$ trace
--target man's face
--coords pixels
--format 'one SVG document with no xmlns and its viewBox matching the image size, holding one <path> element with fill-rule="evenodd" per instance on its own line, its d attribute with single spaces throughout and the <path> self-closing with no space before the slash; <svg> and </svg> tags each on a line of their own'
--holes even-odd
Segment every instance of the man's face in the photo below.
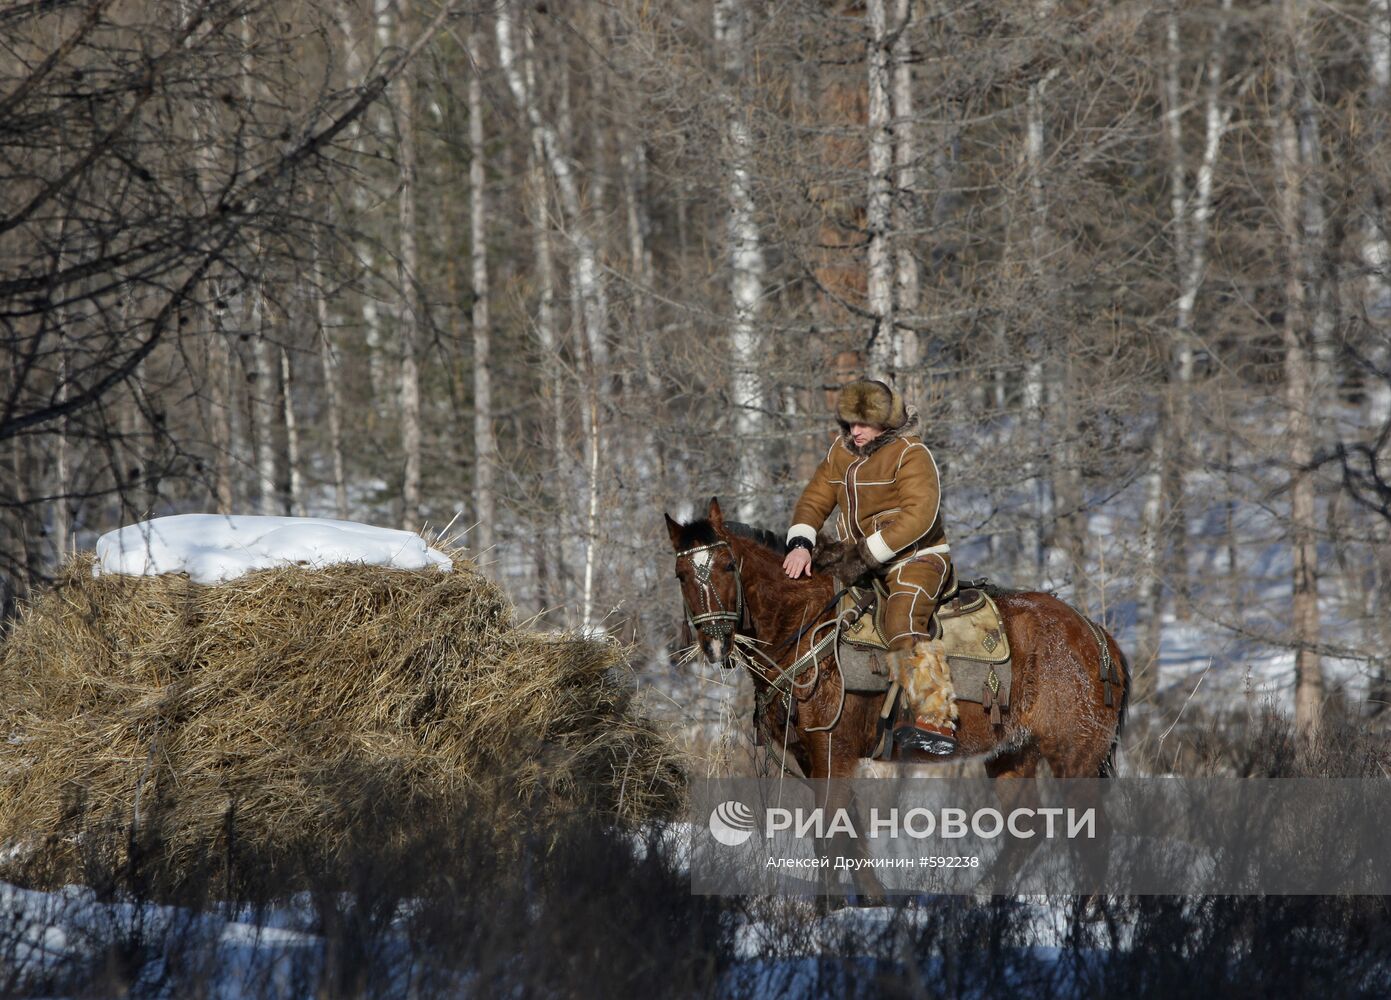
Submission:
<svg viewBox="0 0 1391 1000">
<path fill-rule="evenodd" d="M 883 429 L 874 425 L 853 422 L 850 426 L 850 435 L 852 440 L 857 447 L 863 447 L 885 432 Z"/>
</svg>

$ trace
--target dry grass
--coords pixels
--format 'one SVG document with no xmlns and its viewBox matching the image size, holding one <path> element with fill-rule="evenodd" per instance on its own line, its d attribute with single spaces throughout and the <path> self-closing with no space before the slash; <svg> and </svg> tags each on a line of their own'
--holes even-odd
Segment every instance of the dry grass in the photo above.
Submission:
<svg viewBox="0 0 1391 1000">
<path fill-rule="evenodd" d="M 684 781 L 670 742 L 631 708 L 622 650 L 604 641 L 536 634 L 518 627 L 504 593 L 457 556 L 453 574 L 360 566 L 262 571 L 219 586 L 200 586 L 179 575 L 145 578 L 93 575 L 91 558 L 79 555 L 56 585 L 24 610 L 0 653 L 0 843 L 45 844 L 42 881 L 72 878 L 79 864 L 81 828 L 98 816 L 139 827 L 159 815 L 161 851 L 174 871 L 217 849 L 230 832 L 261 854 L 331 852 L 363 821 L 380 828 L 382 817 L 486 799 L 501 824 L 512 814 L 591 808 L 629 820 L 671 813 L 681 801 Z"/>
</svg>

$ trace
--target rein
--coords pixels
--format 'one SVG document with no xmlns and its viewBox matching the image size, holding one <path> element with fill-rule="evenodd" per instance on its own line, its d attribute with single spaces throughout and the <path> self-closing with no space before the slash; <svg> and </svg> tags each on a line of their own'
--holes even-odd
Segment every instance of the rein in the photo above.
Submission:
<svg viewBox="0 0 1391 1000">
<path fill-rule="evenodd" d="M 852 589 L 848 584 L 836 593 L 832 597 L 811 620 L 800 629 L 790 638 L 773 651 L 773 655 L 777 655 L 794 646 L 810 631 L 814 630 L 820 619 L 829 612 L 833 610 L 841 598 Z"/>
</svg>

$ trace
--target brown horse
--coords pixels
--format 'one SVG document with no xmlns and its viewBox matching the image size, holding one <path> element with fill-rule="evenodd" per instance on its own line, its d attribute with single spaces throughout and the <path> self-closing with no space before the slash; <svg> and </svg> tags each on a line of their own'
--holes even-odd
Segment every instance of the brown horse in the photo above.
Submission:
<svg viewBox="0 0 1391 1000">
<path fill-rule="evenodd" d="M 683 525 L 666 516 L 688 621 L 697 629 L 705 659 L 728 668 L 741 661 L 751 669 L 763 717 L 756 720 L 773 743 L 785 747 L 809 780 L 849 777 L 874 750 L 884 694 L 846 692 L 829 649 L 822 662 L 798 671 L 796 683 L 769 690 L 809 646 L 808 641 L 790 642 L 809 622 L 831 619 L 832 579 L 824 572 L 793 581 L 782 572 L 783 543 L 770 532 L 723 520 L 717 499 L 711 499 L 707 518 Z M 1012 651 L 1013 678 L 1009 706 L 998 726 L 974 703 L 959 703 L 958 754 L 944 760 L 983 754 L 986 773 L 992 777 L 1033 777 L 1042 759 L 1056 778 L 1109 776 L 1125 713 L 1130 667 L 1112 636 L 1051 594 L 992 590 Z M 1108 697 L 1099 638 L 1107 644 L 1108 661 L 1121 669 L 1119 697 Z M 783 693 L 789 689 L 796 704 L 788 733 Z"/>
</svg>

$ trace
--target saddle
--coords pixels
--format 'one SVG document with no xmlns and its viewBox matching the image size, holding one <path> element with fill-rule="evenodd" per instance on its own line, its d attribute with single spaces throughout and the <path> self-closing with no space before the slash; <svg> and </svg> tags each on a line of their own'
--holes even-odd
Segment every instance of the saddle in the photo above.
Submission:
<svg viewBox="0 0 1391 1000">
<path fill-rule="evenodd" d="M 996 603 L 983 588 L 986 580 L 970 581 L 957 587 L 954 575 L 932 618 L 928 631 L 932 639 L 942 644 L 958 702 L 977 702 L 990 714 L 992 724 L 1001 725 L 1001 711 L 1009 708 L 1012 681 L 1011 650 Z M 845 624 L 840 634 L 837 654 L 847 690 L 873 692 L 887 691 L 894 679 L 889 676 L 882 618 L 888 595 L 883 583 L 875 578 L 872 587 L 852 588 L 842 597 L 838 611 Z"/>
</svg>

